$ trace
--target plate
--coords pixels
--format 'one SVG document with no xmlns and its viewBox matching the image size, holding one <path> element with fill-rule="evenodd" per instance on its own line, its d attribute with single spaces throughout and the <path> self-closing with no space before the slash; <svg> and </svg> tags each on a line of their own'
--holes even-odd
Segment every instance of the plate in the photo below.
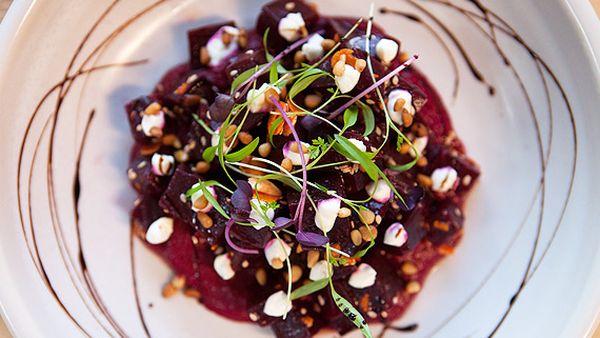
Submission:
<svg viewBox="0 0 600 338">
<path fill-rule="evenodd" d="M 455 254 L 441 263 L 425 284 L 420 296 L 397 325 L 419 324 L 417 330 L 406 334 L 390 330 L 385 337 L 557 337 L 579 337 L 588 335 L 600 306 L 600 256 L 599 193 L 596 176 L 600 166 L 598 130 L 600 123 L 600 79 L 597 55 L 600 27 L 587 1 L 445 0 L 376 1 L 376 9 L 387 8 L 386 13 L 378 13 L 375 20 L 403 42 L 404 48 L 421 56 L 417 65 L 439 89 L 470 155 L 481 164 L 482 178 L 468 202 L 464 238 Z M 170 276 L 169 269 L 130 235 L 129 213 L 134 197 L 126 178 L 127 157 L 131 141 L 123 108 L 125 101 L 149 91 L 166 69 L 187 59 L 186 29 L 232 17 L 244 26 L 251 26 L 263 1 L 250 0 L 210 2 L 186 0 L 76 2 L 59 0 L 16 3 L 10 10 L 1 32 L 0 97 L 1 205 L 0 273 L 3 277 L 0 300 L 5 318 L 16 337 L 62 336 L 194 337 L 210 331 L 211 337 L 230 337 L 242 331 L 247 337 L 270 337 L 270 331 L 222 319 L 183 295 L 163 300 L 159 291 Z M 366 16 L 369 4 L 359 0 L 319 1 L 319 8 L 326 14 Z"/>
</svg>

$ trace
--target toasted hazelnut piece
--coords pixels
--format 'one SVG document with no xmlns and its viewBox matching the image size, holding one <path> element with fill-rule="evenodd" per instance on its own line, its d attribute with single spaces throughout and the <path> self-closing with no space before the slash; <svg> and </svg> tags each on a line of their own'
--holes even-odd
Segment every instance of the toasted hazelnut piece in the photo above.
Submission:
<svg viewBox="0 0 600 338">
<path fill-rule="evenodd" d="M 180 163 L 187 162 L 189 159 L 189 153 L 183 150 L 179 150 L 174 153 L 174 154 L 176 161 Z"/>
<path fill-rule="evenodd" d="M 308 96 L 307 94 L 304 100 L 304 103 L 306 107 L 306 108 L 311 109 L 311 110 L 316 108 L 320 105 L 322 101 L 322 97 L 320 95 L 314 94 L 309 94 Z"/>
<path fill-rule="evenodd" d="M 355 63 L 355 68 L 358 72 L 362 72 L 366 67 L 367 64 L 365 60 L 361 59 L 357 59 Z"/>
<path fill-rule="evenodd" d="M 332 71 L 334 75 L 338 77 L 342 77 L 344 74 L 345 70 L 345 66 L 346 66 L 344 62 L 340 60 L 334 66 L 333 71 Z"/>
<path fill-rule="evenodd" d="M 274 184 L 268 180 L 259 180 L 251 178 L 250 177 L 249 182 L 253 189 L 260 195 L 261 199 L 266 201 L 269 200 L 277 200 L 281 198 L 282 194 L 281 190 Z"/>
<path fill-rule="evenodd" d="M 161 110 L 162 108 L 160 104 L 156 102 L 153 102 L 146 107 L 143 113 L 145 115 L 154 115 L 158 114 Z"/>
<path fill-rule="evenodd" d="M 174 276 L 170 283 L 176 288 L 174 289 L 180 290 L 184 288 L 185 284 L 185 276 L 181 275 L 178 275 Z"/>
<path fill-rule="evenodd" d="M 405 111 L 403 112 L 402 113 L 402 120 L 403 124 L 405 127 L 409 127 L 413 122 L 413 116 L 409 113 Z"/>
<path fill-rule="evenodd" d="M 193 203 L 193 207 L 198 210 L 202 210 L 208 206 L 208 199 L 204 196 L 200 196 L 200 197 L 194 200 Z"/>
<path fill-rule="evenodd" d="M 424 187 L 428 188 L 432 186 L 432 181 L 430 177 L 422 174 L 417 174 L 417 182 L 420 184 Z"/>
<path fill-rule="evenodd" d="M 266 285 L 267 281 L 267 275 L 266 271 L 262 268 L 260 268 L 256 270 L 255 277 L 259 285 L 264 286 Z"/>
<path fill-rule="evenodd" d="M 207 214 L 202 212 L 198 212 L 196 216 L 198 220 L 203 228 L 208 229 L 212 227 L 214 223 L 213 224 L 213 219 Z"/>
<path fill-rule="evenodd" d="M 437 252 L 443 255 L 448 256 L 454 253 L 454 248 L 451 246 L 446 244 L 442 244 L 438 249 Z"/>
<path fill-rule="evenodd" d="M 375 220 L 375 215 L 371 210 L 367 209 L 361 209 L 359 212 L 360 215 L 363 221 L 367 223 L 365 224 L 372 224 Z"/>
<path fill-rule="evenodd" d="M 363 236 L 361 232 L 361 231 L 354 229 L 356 230 L 352 230 L 350 234 L 351 238 L 352 241 L 354 245 L 359 246 L 362 242 Z M 367 235 L 369 236 L 368 233 Z M 365 228 L 366 230 L 366 227 Z"/>
<path fill-rule="evenodd" d="M 247 32 L 244 28 L 240 28 L 239 31 L 238 40 L 238 44 L 241 49 L 246 49 L 248 44 L 248 37 Z"/>
<path fill-rule="evenodd" d="M 305 61 L 305 57 L 304 53 L 300 50 L 298 50 L 294 55 L 294 61 L 296 64 L 300 64 L 304 62 Z"/>
<path fill-rule="evenodd" d="M 195 166 L 195 170 L 197 173 L 202 174 L 207 173 L 210 169 L 210 165 L 208 162 L 202 161 L 198 161 Z"/>
<path fill-rule="evenodd" d="M 433 227 L 439 230 L 446 232 L 448 232 L 450 228 L 450 226 L 447 222 L 443 222 L 438 220 L 435 220 L 432 224 Z"/>
<path fill-rule="evenodd" d="M 269 156 L 270 153 L 272 149 L 272 147 L 270 143 L 263 143 L 258 147 L 258 151 L 260 155 L 260 156 L 265 157 Z"/>
<path fill-rule="evenodd" d="M 169 283 L 165 285 L 162 290 L 162 296 L 165 298 L 169 298 L 175 295 L 176 294 L 178 290 L 170 283 Z"/>
<path fill-rule="evenodd" d="M 284 158 L 281 163 L 281 167 L 287 171 L 290 172 L 293 168 L 293 164 L 290 158 Z"/>
<path fill-rule="evenodd" d="M 312 251 L 308 251 L 307 256 L 307 267 L 311 268 L 319 261 L 320 253 L 321 252 L 314 250 L 310 250 Z"/>
<path fill-rule="evenodd" d="M 341 218 L 345 218 L 350 216 L 351 215 L 351 211 L 350 209 L 346 207 L 342 207 L 338 212 L 338 217 Z"/>
<path fill-rule="evenodd" d="M 403 155 L 408 154 L 411 148 L 411 147 L 408 143 L 404 142 L 406 143 L 402 143 L 401 147 L 400 145 L 399 153 Z"/>
<path fill-rule="evenodd" d="M 419 158 L 416 163 L 418 167 L 423 167 L 427 166 L 428 162 L 427 158 L 423 156 Z"/>
<path fill-rule="evenodd" d="M 242 144 L 246 145 L 253 141 L 253 136 L 250 134 L 246 132 L 240 132 L 238 136 L 238 138 Z"/>
<path fill-rule="evenodd" d="M 201 297 L 201 293 L 198 290 L 189 288 L 184 290 L 184 295 L 187 297 L 198 299 Z"/>
<path fill-rule="evenodd" d="M 233 40 L 233 35 L 229 33 L 226 31 L 224 31 L 221 36 L 222 41 L 225 46 L 229 46 Z"/>
<path fill-rule="evenodd" d="M 298 144 L 297 142 L 291 142 L 289 148 L 292 152 L 299 153 L 299 149 Z M 302 150 L 304 154 L 308 153 L 308 147 L 306 147 L 303 143 L 302 146 Z"/>
<path fill-rule="evenodd" d="M 403 273 L 406 275 L 413 275 L 417 273 L 418 272 L 418 268 L 417 267 L 414 263 L 410 262 L 407 261 L 402 264 L 401 269 L 402 273 Z"/>
<path fill-rule="evenodd" d="M 177 143 L 181 144 L 175 134 L 167 134 L 162 136 L 162 144 L 168 146 L 173 146 Z"/>
<path fill-rule="evenodd" d="M 292 275 L 291 279 L 292 283 L 299 281 L 302 276 L 303 272 L 301 267 L 297 265 L 292 265 L 291 269 L 292 271 Z M 285 275 L 286 281 L 288 278 L 287 273 L 286 271 Z"/>
<path fill-rule="evenodd" d="M 378 232 L 377 233 L 377 228 L 373 227 L 371 227 L 367 228 L 366 226 L 362 226 L 357 230 L 361 233 L 362 239 L 366 242 L 370 242 L 373 237 L 374 240 L 377 236 Z"/>
<path fill-rule="evenodd" d="M 421 290 L 421 286 L 419 282 L 415 281 L 411 281 L 409 282 L 408 282 L 405 288 L 405 291 L 410 294 L 414 294 L 419 292 Z"/>
<path fill-rule="evenodd" d="M 308 316 L 305 316 L 301 317 L 301 319 L 306 326 L 307 328 L 311 328 L 314 324 L 314 319 L 312 317 Z"/>
<path fill-rule="evenodd" d="M 277 269 L 282 269 L 284 265 L 284 263 L 281 259 L 277 258 L 276 258 L 272 260 L 270 264 L 273 268 L 279 270 Z"/>
<path fill-rule="evenodd" d="M 329 51 L 330 50 L 334 47 L 336 43 L 334 40 L 330 39 L 324 39 L 321 43 L 321 45 L 325 51 Z"/>
</svg>

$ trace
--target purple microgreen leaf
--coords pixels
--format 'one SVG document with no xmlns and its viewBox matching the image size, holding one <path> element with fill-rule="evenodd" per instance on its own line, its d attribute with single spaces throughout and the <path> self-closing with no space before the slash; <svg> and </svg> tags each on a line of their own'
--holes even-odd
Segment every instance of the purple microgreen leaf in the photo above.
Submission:
<svg viewBox="0 0 600 338">
<path fill-rule="evenodd" d="M 211 120 L 221 122 L 223 122 L 231 112 L 233 108 L 234 104 L 234 100 L 228 95 L 218 93 L 216 97 L 214 102 L 210 105 L 209 109 L 210 115 Z"/>
<path fill-rule="evenodd" d="M 259 251 L 255 249 L 251 249 L 243 248 L 234 243 L 233 242 L 230 235 L 231 231 L 231 228 L 235 222 L 232 218 L 226 223 L 225 232 L 225 237 L 226 241 L 231 248 L 241 253 L 246 254 L 259 254 Z"/>
<path fill-rule="evenodd" d="M 249 212 L 251 210 L 250 201 L 252 194 L 252 189 L 250 185 L 247 181 L 236 180 L 237 188 L 233 193 L 231 197 L 231 202 L 234 208 L 237 209 L 247 211 Z"/>
<path fill-rule="evenodd" d="M 276 226 L 271 230 L 276 231 L 284 229 L 294 224 L 293 220 L 289 219 L 291 218 L 283 217 L 278 217 L 273 221 Z"/>
<path fill-rule="evenodd" d="M 422 198 L 424 194 L 424 190 L 421 186 L 417 186 L 403 196 L 403 202 L 399 206 L 401 210 L 405 211 L 409 211 L 415 208 L 417 204 Z"/>
<path fill-rule="evenodd" d="M 296 240 L 304 246 L 313 247 L 319 247 L 324 245 L 329 242 L 329 238 L 323 235 L 311 232 L 298 231 L 296 235 Z"/>
</svg>

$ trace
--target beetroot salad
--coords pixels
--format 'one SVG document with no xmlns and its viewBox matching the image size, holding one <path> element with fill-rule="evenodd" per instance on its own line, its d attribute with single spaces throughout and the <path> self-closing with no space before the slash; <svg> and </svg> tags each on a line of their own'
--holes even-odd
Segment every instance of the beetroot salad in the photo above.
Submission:
<svg viewBox="0 0 600 338">
<path fill-rule="evenodd" d="M 332 329 L 342 334 L 357 328 L 370 338 L 369 322 L 388 323 L 400 317 L 421 289 L 427 275 L 440 259 L 452 254 L 463 233 L 463 202 L 480 174 L 477 165 L 467 157 L 438 94 L 423 75 L 410 64 L 417 58 L 402 51 L 400 40 L 387 34 L 371 20 L 319 15 L 315 6 L 301 1 L 275 1 L 263 6 L 254 29 L 245 29 L 230 21 L 201 27 L 188 32 L 190 61 L 169 70 L 151 94 L 135 99 L 125 106 L 134 140 L 128 176 L 138 195 L 132 214 L 132 226 L 140 238 L 172 267 L 176 275 L 162 290 L 166 298 L 179 290 L 225 318 L 270 326 L 277 338 L 311 337 L 322 329 Z"/>
</svg>

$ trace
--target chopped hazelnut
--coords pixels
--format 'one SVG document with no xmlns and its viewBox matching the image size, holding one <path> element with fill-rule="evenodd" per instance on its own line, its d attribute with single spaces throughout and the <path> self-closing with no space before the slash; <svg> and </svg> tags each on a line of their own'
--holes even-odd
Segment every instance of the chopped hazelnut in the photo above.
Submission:
<svg viewBox="0 0 600 338">
<path fill-rule="evenodd" d="M 198 212 L 196 216 L 198 220 L 203 228 L 208 229 L 212 227 L 214 223 L 213 224 L 213 219 L 207 214 L 202 212 Z M 199 200 L 202 199 L 201 197 Z M 198 208 L 201 209 L 203 208 Z"/>
<path fill-rule="evenodd" d="M 341 218 L 345 218 L 350 216 L 351 215 L 351 211 L 350 209 L 346 207 L 342 207 L 338 212 L 338 217 Z"/>
<path fill-rule="evenodd" d="M 315 250 L 310 250 L 312 251 L 308 251 L 307 256 L 307 267 L 312 268 L 318 261 L 320 257 L 320 252 Z"/>
<path fill-rule="evenodd" d="M 322 101 L 322 97 L 320 95 L 316 94 L 310 94 L 305 96 L 304 103 L 306 107 L 306 108 L 311 109 L 311 110 L 316 108 L 320 105 Z"/>
<path fill-rule="evenodd" d="M 358 246 L 362 243 L 363 237 L 361 231 L 354 229 L 356 230 L 352 230 L 350 234 L 351 238 L 352 241 L 354 245 Z M 366 230 L 366 227 L 365 228 Z"/>
<path fill-rule="evenodd" d="M 260 268 L 256 270 L 255 277 L 259 285 L 264 286 L 266 285 L 267 281 L 267 275 L 265 270 L 261 268 Z"/>
<path fill-rule="evenodd" d="M 289 172 L 293 169 L 293 164 L 290 158 L 284 158 L 281 163 L 281 167 L 285 170 Z"/>
<path fill-rule="evenodd" d="M 195 166 L 195 170 L 197 173 L 202 174 L 207 173 L 210 169 L 210 165 L 208 162 L 202 161 L 198 161 Z"/>
<path fill-rule="evenodd" d="M 408 282 L 405 288 L 405 291 L 410 294 L 414 294 L 419 292 L 421 290 L 421 286 L 419 282 L 415 281 L 411 281 L 409 282 Z"/>
<path fill-rule="evenodd" d="M 242 144 L 246 145 L 253 141 L 253 136 L 247 132 L 240 132 L 238 136 L 238 138 Z"/>
<path fill-rule="evenodd" d="M 270 153 L 272 149 L 272 147 L 270 143 L 263 143 L 258 147 L 258 151 L 261 157 L 267 157 Z"/>
</svg>

